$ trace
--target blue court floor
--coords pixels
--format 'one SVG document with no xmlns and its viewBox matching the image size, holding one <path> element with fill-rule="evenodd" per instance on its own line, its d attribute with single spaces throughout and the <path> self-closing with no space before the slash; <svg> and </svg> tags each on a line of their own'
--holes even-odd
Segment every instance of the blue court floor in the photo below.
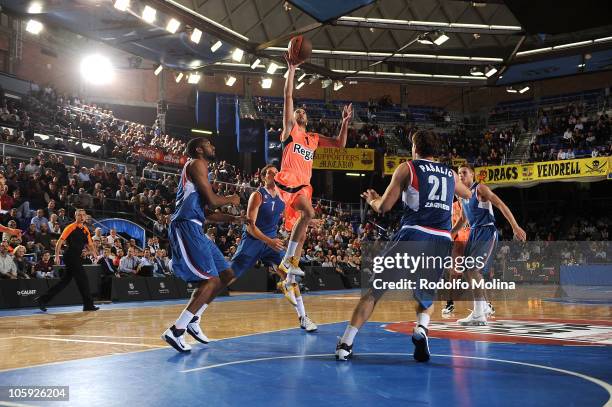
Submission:
<svg viewBox="0 0 612 407">
<path fill-rule="evenodd" d="M 418 365 L 412 358 L 412 345 L 408 335 L 386 331 L 381 323 L 367 323 L 356 338 L 354 359 L 348 362 L 335 362 L 333 354 L 337 336 L 342 334 L 346 323 L 321 325 L 317 333 L 307 334 L 299 328 L 220 340 L 207 345 L 195 345 L 190 354 L 179 354 L 170 348 L 92 358 L 0 372 L 0 384 L 5 385 L 70 385 L 70 402 L 25 403 L 27 405 L 76 406 L 247 406 L 404 406 L 595 406 L 610 405 L 612 373 L 612 346 L 563 346 L 496 343 L 441 339 L 431 339 L 432 361 Z"/>
</svg>

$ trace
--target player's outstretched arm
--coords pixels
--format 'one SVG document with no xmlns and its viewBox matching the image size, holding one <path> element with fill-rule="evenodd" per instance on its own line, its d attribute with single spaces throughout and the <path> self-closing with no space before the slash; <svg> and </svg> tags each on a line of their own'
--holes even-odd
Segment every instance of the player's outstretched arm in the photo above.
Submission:
<svg viewBox="0 0 612 407">
<path fill-rule="evenodd" d="M 375 190 L 369 189 L 361 195 L 372 208 L 375 212 L 383 214 L 389 211 L 396 203 L 404 186 L 410 181 L 411 173 L 409 165 L 400 165 L 394 172 L 391 181 L 382 197 L 377 194 Z"/>
<path fill-rule="evenodd" d="M 214 209 L 222 206 L 229 205 L 239 206 L 240 202 L 240 198 L 236 195 L 233 195 L 225 197 L 217 195 L 212 189 L 212 187 L 208 179 L 208 169 L 206 164 L 200 160 L 193 160 L 187 169 L 188 175 L 198 190 L 198 191 L 204 198 L 210 209 Z"/>
<path fill-rule="evenodd" d="M 514 217 L 511 211 L 503 201 L 487 186 L 483 184 L 479 184 L 477 187 L 478 196 L 483 202 L 489 201 L 496 207 L 500 210 L 511 226 L 514 234 L 518 240 L 522 241 L 526 241 L 526 232 L 519 226 Z"/>
<path fill-rule="evenodd" d="M 255 224 L 258 214 L 259 208 L 262 202 L 262 198 L 260 192 L 254 191 L 251 195 L 248 203 L 246 217 L 250 221 L 247 227 L 247 231 L 250 235 L 263 242 L 276 251 L 280 251 L 284 248 L 282 241 L 277 238 L 272 239 L 264 234 Z"/>
<path fill-rule="evenodd" d="M 293 125 L 293 115 L 294 111 L 293 102 L 293 88 L 295 72 L 297 65 L 290 62 L 288 56 L 284 55 L 288 65 L 288 75 L 285 82 L 284 93 L 283 120 L 283 131 L 281 135 L 281 142 L 288 138 L 292 129 Z"/>
<path fill-rule="evenodd" d="M 236 216 L 220 212 L 214 212 L 206 214 L 206 223 L 232 223 L 237 224 L 246 223 L 250 223 L 250 220 L 243 216 Z"/>
<path fill-rule="evenodd" d="M 353 116 L 352 103 L 344 106 L 342 116 L 342 122 L 340 130 L 338 137 L 335 138 L 323 136 L 319 136 L 319 146 L 323 147 L 327 147 L 344 148 L 346 145 L 348 130 L 351 121 Z"/>
</svg>

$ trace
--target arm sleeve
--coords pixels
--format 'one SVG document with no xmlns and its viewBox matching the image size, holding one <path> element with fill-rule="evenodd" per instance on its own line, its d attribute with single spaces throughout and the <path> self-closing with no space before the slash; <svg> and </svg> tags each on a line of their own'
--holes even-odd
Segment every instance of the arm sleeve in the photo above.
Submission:
<svg viewBox="0 0 612 407">
<path fill-rule="evenodd" d="M 70 224 L 65 228 L 60 237 L 61 240 L 67 240 L 68 236 L 73 232 L 76 227 L 74 223 Z"/>
</svg>

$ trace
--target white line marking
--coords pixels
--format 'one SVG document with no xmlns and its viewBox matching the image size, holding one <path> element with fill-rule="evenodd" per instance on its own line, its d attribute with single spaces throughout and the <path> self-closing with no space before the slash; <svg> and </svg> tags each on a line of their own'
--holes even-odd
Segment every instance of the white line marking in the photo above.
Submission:
<svg viewBox="0 0 612 407">
<path fill-rule="evenodd" d="M 430 356 L 479 360 L 519 365 L 530 367 L 543 369 L 577 377 L 595 384 L 601 387 L 608 392 L 609 398 L 604 407 L 608 407 L 612 406 L 612 385 L 609 384 L 599 379 L 576 372 L 558 368 L 529 363 L 484 357 L 465 356 L 459 355 L 433 354 Z M 197 368 L 180 371 L 182 373 L 188 373 L 232 365 L 263 361 L 302 358 L 334 357 L 334 354 L 313 354 L 311 355 L 295 355 L 281 356 L 243 360 L 223 363 Z M 379 356 L 413 356 L 408 353 L 361 353 L 358 355 Z"/>
<path fill-rule="evenodd" d="M 34 407 L 34 405 L 30 404 L 25 404 L 12 402 L 4 401 L 0 401 L 0 406 L 7 407 Z"/>
<path fill-rule="evenodd" d="M 29 339 L 46 340 L 50 341 L 69 342 L 88 343 L 103 344 L 116 345 L 135 346 L 142 347 L 159 348 L 157 349 L 165 348 L 165 346 L 133 343 L 117 342 L 99 341 L 72 339 L 59 338 L 36 336 L 23 336 L 23 338 Z"/>
</svg>

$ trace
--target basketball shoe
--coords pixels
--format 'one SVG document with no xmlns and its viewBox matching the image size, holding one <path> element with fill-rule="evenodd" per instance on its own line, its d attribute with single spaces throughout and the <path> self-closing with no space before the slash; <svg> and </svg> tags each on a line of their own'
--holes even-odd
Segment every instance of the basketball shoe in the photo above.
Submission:
<svg viewBox="0 0 612 407">
<path fill-rule="evenodd" d="M 447 301 L 447 303 L 444 309 L 442 309 L 442 316 L 444 317 L 449 316 L 454 312 L 455 308 L 454 303 L 451 301 Z"/>
<path fill-rule="evenodd" d="M 421 325 L 419 325 L 413 329 L 412 341 L 415 347 L 413 355 L 414 359 L 418 362 L 425 362 L 429 361 L 430 357 L 430 353 L 428 341 L 428 329 Z"/>
<path fill-rule="evenodd" d="M 318 328 L 316 324 L 306 315 L 304 317 L 300 317 L 299 319 L 300 323 L 300 328 L 306 330 L 306 332 L 313 332 L 317 330 Z"/>
<path fill-rule="evenodd" d="M 474 314 L 473 310 L 466 318 L 460 319 L 456 322 L 460 325 L 465 326 L 486 326 L 487 324 L 487 318 L 485 314 L 483 314 L 478 316 L 474 315 Z"/>
<path fill-rule="evenodd" d="M 282 280 L 277 283 L 277 289 L 284 294 L 285 298 L 294 306 L 298 306 L 296 301 L 292 283 L 287 283 L 286 280 Z"/>
<path fill-rule="evenodd" d="M 345 343 L 339 342 L 337 343 L 335 356 L 337 361 L 346 361 L 352 357 L 353 353 L 353 345 L 349 345 Z"/>
<path fill-rule="evenodd" d="M 161 337 L 162 339 L 179 352 L 183 353 L 190 352 L 191 346 L 185 342 L 184 335 L 185 330 L 179 330 L 173 325 L 164 332 Z"/>
<path fill-rule="evenodd" d="M 194 316 L 191 321 L 187 326 L 186 331 L 195 339 L 200 342 L 204 344 L 209 344 L 210 340 L 203 332 L 200 326 L 200 317 Z"/>
<path fill-rule="evenodd" d="M 280 270 L 288 275 L 304 276 L 305 274 L 303 270 L 299 266 L 299 259 L 294 256 L 283 260 L 279 266 Z"/>
</svg>

